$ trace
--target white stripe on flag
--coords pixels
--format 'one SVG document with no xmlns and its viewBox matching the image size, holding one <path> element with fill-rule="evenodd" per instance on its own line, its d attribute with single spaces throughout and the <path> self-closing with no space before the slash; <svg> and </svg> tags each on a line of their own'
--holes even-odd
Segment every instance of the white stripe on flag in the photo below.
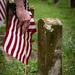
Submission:
<svg viewBox="0 0 75 75">
<path fill-rule="evenodd" d="M 12 49 L 14 46 L 14 44 L 16 40 L 15 41 L 16 35 L 15 36 L 16 31 L 16 27 L 18 20 L 16 20 L 15 23 L 14 31 L 13 32 L 11 31 L 13 36 L 12 39 L 12 41 L 8 50 L 8 53 L 11 54 L 12 50 Z"/>
<path fill-rule="evenodd" d="M 22 51 L 24 43 L 24 35 L 22 35 L 21 40 L 22 38 L 21 42 L 22 40 L 21 45 L 21 47 L 19 52 L 18 55 L 18 59 L 20 59 L 20 55 Z"/>
<path fill-rule="evenodd" d="M 27 36 L 28 38 L 27 31 L 25 37 L 26 35 L 25 39 L 24 43 L 25 41 L 25 46 L 23 52 L 21 59 L 21 62 L 23 62 L 23 58 L 26 54 L 27 44 Z"/>
<path fill-rule="evenodd" d="M 8 26 L 8 28 L 6 32 L 5 39 L 3 43 L 4 51 L 6 52 L 17 59 L 24 63 L 25 58 L 26 59 L 25 63 L 27 64 L 28 63 L 28 59 L 30 55 L 32 47 L 31 46 L 32 32 L 33 34 L 36 30 L 36 28 L 34 24 L 35 24 L 34 21 L 33 17 L 30 22 L 32 22 L 29 24 L 31 24 L 28 29 L 30 29 L 26 32 L 25 36 L 22 32 L 22 28 L 21 27 L 17 28 L 18 23 L 19 25 L 19 20 L 17 19 L 15 15 L 13 15 L 10 23 Z"/>
<path fill-rule="evenodd" d="M 13 27 L 13 23 L 15 16 L 13 16 L 12 21 L 12 23 L 10 24 L 12 24 L 9 30 L 9 34 L 7 38 L 5 39 L 7 39 L 4 44 L 4 49 L 6 52 L 6 48 L 10 40 L 11 34 L 12 34 L 11 31 Z"/>
<path fill-rule="evenodd" d="M 0 0 L 0 15 L 1 13 L 0 17 L 2 20 L 5 19 L 6 15 L 6 0 Z"/>
<path fill-rule="evenodd" d="M 26 58 L 28 58 L 30 51 L 30 42 L 31 36 L 31 32 L 29 32 L 29 36 L 28 43 L 29 48 L 28 46 L 28 52 L 26 54 Z"/>
</svg>

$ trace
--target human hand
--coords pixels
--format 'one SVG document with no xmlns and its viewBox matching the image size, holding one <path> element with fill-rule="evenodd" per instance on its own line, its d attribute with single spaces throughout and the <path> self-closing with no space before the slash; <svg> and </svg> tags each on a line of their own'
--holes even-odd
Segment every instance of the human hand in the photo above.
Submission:
<svg viewBox="0 0 75 75">
<path fill-rule="evenodd" d="M 30 20 L 31 18 L 27 10 L 25 10 L 24 6 L 20 6 L 22 7 L 16 7 L 16 13 L 19 20 L 20 21 L 17 27 L 20 27 L 22 24 L 22 32 L 25 33 L 27 31 L 30 24 Z"/>
</svg>

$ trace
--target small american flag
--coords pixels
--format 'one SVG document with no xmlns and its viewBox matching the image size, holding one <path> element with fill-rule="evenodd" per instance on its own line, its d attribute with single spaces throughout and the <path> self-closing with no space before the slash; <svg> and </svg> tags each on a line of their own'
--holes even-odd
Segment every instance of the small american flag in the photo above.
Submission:
<svg viewBox="0 0 75 75">
<path fill-rule="evenodd" d="M 0 20 L 1 22 L 4 18 L 5 20 L 6 14 L 6 0 L 0 0 Z"/>
<path fill-rule="evenodd" d="M 10 55 L 14 57 L 23 63 L 24 63 L 28 64 L 28 60 L 31 53 L 32 47 L 32 35 L 36 32 L 36 28 L 34 20 L 31 12 L 28 10 L 31 17 L 30 24 L 30 25 L 27 32 L 25 33 L 27 34 L 23 34 L 22 31 L 22 26 L 18 28 L 17 27 L 18 23 L 19 25 L 19 21 L 16 15 L 14 14 L 13 13 L 10 21 L 10 22 L 6 31 L 6 32 L 3 44 L 4 51 L 8 53 Z M 25 60 L 26 58 L 26 62 Z"/>
</svg>

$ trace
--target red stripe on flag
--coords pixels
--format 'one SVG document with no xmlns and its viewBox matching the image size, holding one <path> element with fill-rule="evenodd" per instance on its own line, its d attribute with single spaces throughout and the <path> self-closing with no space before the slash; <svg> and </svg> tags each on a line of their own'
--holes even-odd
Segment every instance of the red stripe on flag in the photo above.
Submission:
<svg viewBox="0 0 75 75">
<path fill-rule="evenodd" d="M 2 16 L 4 20 L 5 18 L 5 17 L 0 9 L 0 13 Z"/>
<path fill-rule="evenodd" d="M 2 3 L 0 2 L 0 4 L 5 15 L 4 16 L 6 15 L 6 10 L 5 7 L 3 7 Z M 5 6 L 5 3 L 3 2 L 4 3 L 4 6 Z M 3 0 L 4 1 L 4 0 Z M 4 18 L 5 18 L 5 17 Z"/>
<path fill-rule="evenodd" d="M 3 0 L 3 2 L 6 8 L 6 0 Z"/>
<path fill-rule="evenodd" d="M 0 13 L 2 17 L 1 18 L 1 19 L 5 19 L 6 17 L 6 0 L 0 0 Z"/>
<path fill-rule="evenodd" d="M 32 33 L 28 32 L 28 39 L 27 42 L 29 42 L 29 43 L 27 43 L 28 45 L 27 46 L 28 49 L 27 49 L 27 52 L 26 52 L 26 59 L 27 61 L 26 61 L 26 64 L 28 64 L 28 58 L 31 51 L 31 45 L 30 45 L 31 43 L 30 42 L 32 42 L 30 41 L 31 40 L 31 37 L 30 34 Z M 30 41 L 30 42 L 29 42 Z"/>
<path fill-rule="evenodd" d="M 16 58 L 18 58 L 18 56 L 19 52 L 22 39 L 21 35 L 22 37 L 22 26 L 20 29 L 20 33 L 19 37 L 20 35 L 19 46 L 16 54 Z"/>
<path fill-rule="evenodd" d="M 34 20 L 29 21 L 33 23 L 30 23 L 30 25 L 28 31 L 27 31 L 25 36 L 22 32 L 22 28 L 21 27 L 17 28 L 17 26 L 19 22 L 19 20 L 15 17 L 17 16 L 13 15 L 11 21 L 10 19 L 10 24 L 8 25 L 8 29 L 6 31 L 5 40 L 4 38 L 3 47 L 5 52 L 6 52 L 17 59 L 24 63 L 24 60 L 26 63 L 27 64 L 28 64 L 28 60 L 31 53 L 32 45 L 31 38 L 32 40 L 32 32 L 33 34 L 36 30 L 36 28 L 34 24 L 35 24 L 34 21 Z M 25 60 L 26 59 L 26 62 Z"/>
<path fill-rule="evenodd" d="M 26 37 L 25 37 L 25 48 L 24 48 L 24 52 L 25 54 L 23 55 L 23 61 L 21 62 L 26 63 L 27 60 L 26 60 L 26 53 L 27 53 L 27 49 L 28 49 L 28 33 L 25 34 Z M 26 60 L 26 61 L 25 61 Z"/>
<path fill-rule="evenodd" d="M 21 62 L 26 63 L 26 61 L 25 60 L 26 56 L 25 54 L 23 57 L 23 61 Z"/>
<path fill-rule="evenodd" d="M 24 37 L 24 42 L 22 50 L 20 54 L 20 56 L 19 60 L 21 60 L 23 52 L 24 52 L 24 47 L 26 46 L 25 35 L 24 35 L 23 39 Z"/>
<path fill-rule="evenodd" d="M 30 25 L 35 25 L 35 23 L 34 22 L 30 22 Z"/>
<path fill-rule="evenodd" d="M 28 60 L 31 54 L 32 48 L 32 33 L 31 36 L 30 43 L 31 41 L 30 46 L 30 50 L 29 54 L 27 58 L 26 64 L 28 64 Z"/>
<path fill-rule="evenodd" d="M 32 17 L 34 16 L 30 15 L 31 18 L 34 18 Z"/>
<path fill-rule="evenodd" d="M 7 46 L 6 51 L 8 54 L 9 48 L 10 47 L 12 42 L 14 29 L 15 25 L 16 18 L 15 17 L 14 21 L 12 21 L 14 24 L 12 29 L 11 32 L 9 31 L 8 35 L 9 33 L 13 34 L 9 36 L 11 36 Z"/>
<path fill-rule="evenodd" d="M 23 47 L 20 58 L 21 62 L 24 63 L 23 60 L 23 54 L 25 50 L 26 46 L 26 41 L 25 40 L 26 38 L 24 34 L 24 43 Z"/>
<path fill-rule="evenodd" d="M 11 55 L 13 56 L 14 51 L 16 47 L 17 39 L 17 35 L 16 34 L 18 33 L 18 29 L 15 28 L 16 30 L 14 34 L 13 32 L 13 36 L 15 34 L 15 42 L 11 51 Z M 18 22 L 16 23 L 17 20 L 15 20 L 14 24 L 15 22 L 14 26 L 17 27 Z M 15 19 L 16 19 L 16 18 L 15 17 Z"/>
<path fill-rule="evenodd" d="M 4 47 L 5 41 L 6 41 L 8 36 L 9 30 L 12 24 L 12 20 L 14 15 L 12 13 L 11 19 L 10 17 L 10 21 L 8 27 L 6 31 L 6 34 L 4 35 L 6 35 L 3 42 L 2 46 Z"/>
</svg>

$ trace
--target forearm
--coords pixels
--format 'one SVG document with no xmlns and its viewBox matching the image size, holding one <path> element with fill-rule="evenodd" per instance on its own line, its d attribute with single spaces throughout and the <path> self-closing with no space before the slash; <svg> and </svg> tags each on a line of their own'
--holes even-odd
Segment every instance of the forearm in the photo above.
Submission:
<svg viewBox="0 0 75 75">
<path fill-rule="evenodd" d="M 23 7 L 24 5 L 24 4 L 23 0 L 14 0 L 16 5 L 16 7 Z"/>
<path fill-rule="evenodd" d="M 30 15 L 27 10 L 25 10 L 24 4 L 23 0 L 14 0 L 16 5 L 16 14 L 19 20 L 18 28 L 19 27 L 22 25 L 22 29 L 23 33 L 27 33 L 25 32 L 27 31 L 30 24 L 30 19 L 31 19 Z"/>
</svg>

